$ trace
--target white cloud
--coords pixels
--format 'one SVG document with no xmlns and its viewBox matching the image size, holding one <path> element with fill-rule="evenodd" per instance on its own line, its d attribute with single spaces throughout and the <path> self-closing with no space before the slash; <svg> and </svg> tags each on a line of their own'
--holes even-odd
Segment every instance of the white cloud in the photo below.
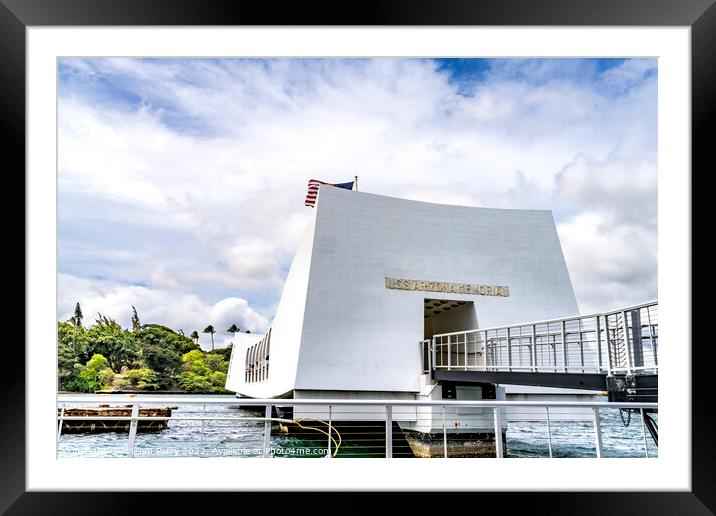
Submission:
<svg viewBox="0 0 716 516">
<path fill-rule="evenodd" d="M 141 322 L 161 324 L 177 330 L 182 329 L 187 336 L 193 331 L 198 331 L 200 335 L 200 343 L 203 349 L 210 349 L 210 335 L 201 333 L 209 324 L 213 325 L 217 332 L 214 337 L 216 348 L 228 346 L 233 335 L 224 331 L 234 323 L 244 331 L 248 329 L 253 333 L 263 333 L 268 327 L 268 319 L 252 308 L 247 300 L 234 297 L 226 298 L 214 303 L 207 303 L 201 300 L 195 295 L 169 290 L 128 285 L 122 285 L 111 281 L 86 279 L 60 273 L 59 280 L 58 320 L 67 320 L 74 312 L 75 303 L 79 302 L 83 312 L 85 326 L 90 326 L 100 313 L 114 319 L 125 328 L 131 327 L 132 306 L 136 307 Z"/>
<path fill-rule="evenodd" d="M 611 275 L 612 269 L 631 267 L 632 257 L 601 247 L 629 248 L 616 239 L 633 238 L 655 255 L 656 249 L 656 60 L 631 60 L 600 74 L 593 63 L 577 60 L 499 61 L 466 97 L 431 60 L 161 60 L 63 60 L 66 73 L 89 78 L 87 83 L 68 82 L 61 90 L 59 127 L 60 269 L 78 276 L 102 275 L 118 281 L 146 285 L 146 292 L 174 293 L 182 311 L 194 310 L 193 301 L 210 311 L 201 299 L 243 298 L 266 307 L 274 305 L 310 210 L 302 205 L 308 178 L 344 182 L 359 174 L 361 190 L 411 199 L 479 206 L 553 209 L 581 306 L 622 301 L 625 290 L 642 295 L 655 298 L 655 257 L 649 282 L 637 275 Z M 600 284 L 619 285 L 599 293 L 581 287 L 588 276 Z M 113 91 L 92 95 L 99 83 L 113 85 Z M 170 299 L 155 299 L 154 310 Z M 105 225 L 89 232 L 90 223 Z M 131 95 L 136 105 L 121 99 Z"/>
<path fill-rule="evenodd" d="M 564 223 L 557 225 L 569 271 L 582 313 L 591 313 L 630 305 L 657 298 L 657 269 L 656 234 L 648 228 L 632 224 L 614 224 L 606 217 L 598 213 L 588 212 L 579 215 Z"/>
</svg>

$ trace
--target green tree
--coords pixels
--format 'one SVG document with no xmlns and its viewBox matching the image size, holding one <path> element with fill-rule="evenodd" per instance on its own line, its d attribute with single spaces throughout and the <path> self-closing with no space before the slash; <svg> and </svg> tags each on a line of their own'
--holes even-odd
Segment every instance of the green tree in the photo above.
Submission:
<svg viewBox="0 0 716 516">
<path fill-rule="evenodd" d="M 135 335 L 131 332 L 123 329 L 116 321 L 101 314 L 100 314 L 95 324 L 87 331 L 87 335 L 90 347 L 93 353 L 98 353 L 104 356 L 107 360 L 111 369 L 116 372 L 124 365 L 131 367 L 137 362 L 140 356 L 140 348 Z"/>
<path fill-rule="evenodd" d="M 231 333 L 235 333 L 240 332 L 240 329 L 234 324 L 232 324 L 226 331 Z"/>
<path fill-rule="evenodd" d="M 106 358 L 100 354 L 94 354 L 85 366 L 77 365 L 78 373 L 75 380 L 75 387 L 79 390 L 85 392 L 94 392 L 105 386 L 105 382 L 110 381 L 113 377 L 113 373 Z"/>
<path fill-rule="evenodd" d="M 159 346 L 165 349 L 169 349 L 180 355 L 195 349 L 199 349 L 198 344 L 188 337 L 182 335 L 167 327 L 156 324 L 145 324 L 137 335 L 138 340 L 144 345 L 150 344 Z"/>
<path fill-rule="evenodd" d="M 214 340 L 213 336 L 216 332 L 213 326 L 214 325 L 208 325 L 203 331 L 203 333 L 209 333 L 211 336 L 211 349 L 213 352 L 214 348 Z"/>
<path fill-rule="evenodd" d="M 204 353 L 198 350 L 194 350 L 182 356 L 183 371 L 179 376 L 179 383 L 184 390 L 195 392 L 199 391 L 208 392 L 221 392 L 225 391 L 225 385 L 228 368 L 228 362 L 224 361 L 221 352 L 211 353 Z"/>
<path fill-rule="evenodd" d="M 132 330 L 136 332 L 137 331 L 141 328 L 141 326 L 140 322 L 136 308 L 132 305 L 132 312 L 133 310 L 131 321 L 132 326 Z"/>
<path fill-rule="evenodd" d="M 85 363 L 91 358 L 91 352 L 89 347 L 85 329 L 81 326 L 75 326 L 73 322 L 58 322 L 58 372 L 59 388 L 67 390 L 78 390 L 74 381 L 79 370 L 75 367 Z"/>
<path fill-rule="evenodd" d="M 77 302 L 74 311 L 74 315 L 70 318 L 70 322 L 76 327 L 80 327 L 82 326 L 82 322 L 83 316 L 79 302 Z"/>
<path fill-rule="evenodd" d="M 148 368 L 142 368 L 138 369 L 127 370 L 123 377 L 132 385 L 144 390 L 155 390 L 159 388 L 158 376 L 156 372 Z"/>
<path fill-rule="evenodd" d="M 195 341 L 198 346 L 198 343 L 199 335 L 197 331 L 193 331 L 190 336 L 190 338 L 195 340 Z"/>
<path fill-rule="evenodd" d="M 156 377 L 155 381 L 158 387 L 164 389 L 171 387 L 175 376 L 180 373 L 182 364 L 180 356 L 177 352 L 172 349 L 153 344 L 148 344 L 142 343 L 142 360 L 147 367 L 156 373 Z"/>
<path fill-rule="evenodd" d="M 222 355 L 224 360 L 228 362 L 230 361 L 231 354 L 232 352 L 233 344 L 229 344 L 226 348 L 223 348 L 217 351 L 221 353 Z"/>
</svg>

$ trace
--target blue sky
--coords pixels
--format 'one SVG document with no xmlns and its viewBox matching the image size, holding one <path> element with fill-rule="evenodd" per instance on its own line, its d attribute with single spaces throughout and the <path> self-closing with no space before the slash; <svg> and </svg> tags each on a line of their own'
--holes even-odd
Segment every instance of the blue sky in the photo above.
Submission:
<svg viewBox="0 0 716 516">
<path fill-rule="evenodd" d="M 132 304 L 137 306 L 141 319 L 191 331 L 211 323 L 220 328 L 234 323 L 258 333 L 269 325 L 295 248 L 311 209 L 302 205 L 308 178 L 333 182 L 349 181 L 358 173 L 362 191 L 433 202 L 490 207 L 550 209 L 553 213 L 582 312 L 656 298 L 657 61 L 646 59 L 71 59 L 59 62 L 59 318 L 66 318 L 77 300 L 89 315 L 99 311 L 128 324 Z"/>
</svg>

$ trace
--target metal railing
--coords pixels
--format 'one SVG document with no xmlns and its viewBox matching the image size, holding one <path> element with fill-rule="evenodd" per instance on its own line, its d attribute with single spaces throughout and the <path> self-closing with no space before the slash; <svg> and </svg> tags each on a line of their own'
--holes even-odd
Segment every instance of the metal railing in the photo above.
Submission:
<svg viewBox="0 0 716 516">
<path fill-rule="evenodd" d="M 594 372 L 612 374 L 658 373 L 658 301 L 653 301 L 608 312 L 449 333 L 437 334 L 429 341 L 421 341 L 421 346 L 430 341 L 430 352 L 428 356 L 431 368 L 457 369 L 487 371 L 508 371 L 586 373 Z"/>
<path fill-rule="evenodd" d="M 262 442 L 260 456 L 271 457 L 280 434 L 272 433 L 272 423 L 293 424 L 320 432 L 315 435 L 322 439 L 322 456 L 335 457 L 342 442 L 336 421 L 365 421 L 351 448 L 369 456 L 394 457 L 394 446 L 402 446 L 411 455 L 419 456 L 420 444 L 397 445 L 396 441 L 405 441 L 405 435 L 428 435 L 433 451 L 427 456 L 438 457 L 464 456 L 478 444 L 485 442 L 488 455 L 502 459 L 511 446 L 505 432 L 507 425 L 526 425 L 532 435 L 535 428 L 542 428 L 547 457 L 556 456 L 555 446 L 593 448 L 596 458 L 605 456 L 605 442 L 604 419 L 612 422 L 606 439 L 625 439 L 622 430 L 614 431 L 616 413 L 623 419 L 622 409 L 630 409 L 642 417 L 641 435 L 633 434 L 631 440 L 643 440 L 643 454 L 650 457 L 643 411 L 655 412 L 657 403 L 623 403 L 560 401 L 508 401 L 486 400 L 479 401 L 401 400 L 342 400 L 212 399 L 189 399 L 182 397 L 164 397 L 154 400 L 142 400 L 126 397 L 99 400 L 95 397 L 80 396 L 58 400 L 57 444 L 59 450 L 64 421 L 130 421 L 125 456 L 135 457 L 139 422 L 166 421 L 176 425 L 192 422 L 201 424 L 199 440 L 204 443 L 205 422 L 222 422 L 229 425 L 219 427 L 220 438 L 225 441 L 226 433 L 251 423 L 256 431 L 250 436 L 254 443 Z M 132 411 L 128 416 L 68 416 L 64 410 L 71 405 L 119 405 Z M 167 416 L 142 416 L 139 408 L 150 406 L 171 404 L 203 407 L 201 412 Z M 207 406 L 251 407 L 260 411 L 256 414 L 244 411 L 237 415 L 207 412 Z M 272 415 L 276 408 L 290 408 L 304 414 L 300 417 L 276 417 Z M 399 420 L 405 433 L 395 429 Z M 196 431 L 190 434 L 196 440 Z"/>
</svg>

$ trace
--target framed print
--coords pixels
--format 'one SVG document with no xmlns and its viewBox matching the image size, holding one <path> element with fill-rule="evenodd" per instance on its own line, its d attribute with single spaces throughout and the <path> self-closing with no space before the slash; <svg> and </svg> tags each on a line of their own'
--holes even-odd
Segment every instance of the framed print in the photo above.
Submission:
<svg viewBox="0 0 716 516">
<path fill-rule="evenodd" d="M 106 506 L 166 508 L 187 498 L 180 491 L 233 502 L 253 491 L 287 491 L 299 501 L 310 491 L 474 491 L 499 502 L 507 491 L 527 509 L 546 513 L 671 512 L 708 513 L 714 509 L 708 360 L 704 346 L 691 342 L 691 171 L 705 166 L 714 110 L 716 9 L 711 1 L 687 1 L 677 9 L 667 2 L 475 2 L 361 3 L 348 18 L 318 4 L 275 10 L 256 2 L 113 2 L 1 0 L 5 144 L 26 174 L 26 348 L 12 348 L 6 384 L 1 461 L 11 473 L 2 486 L 2 507 L 8 514 L 113 511 Z M 299 454 L 331 460 L 279 460 Z"/>
</svg>

